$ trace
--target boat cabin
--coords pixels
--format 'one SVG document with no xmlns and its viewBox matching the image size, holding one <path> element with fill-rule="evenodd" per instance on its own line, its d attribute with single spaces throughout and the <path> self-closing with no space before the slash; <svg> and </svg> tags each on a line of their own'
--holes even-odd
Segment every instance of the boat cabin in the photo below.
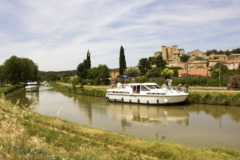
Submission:
<svg viewBox="0 0 240 160">
<path fill-rule="evenodd" d="M 161 91 L 159 87 L 156 83 L 137 83 L 123 84 L 119 83 L 118 82 L 117 87 L 118 88 L 110 89 L 106 92 L 110 94 L 112 93 L 119 94 L 139 94 L 154 95 L 159 95 L 160 93 L 160 91 L 165 92 L 166 92 L 167 88 L 167 86 L 166 85 L 162 87 Z M 166 88 L 165 90 L 163 89 Z"/>
</svg>

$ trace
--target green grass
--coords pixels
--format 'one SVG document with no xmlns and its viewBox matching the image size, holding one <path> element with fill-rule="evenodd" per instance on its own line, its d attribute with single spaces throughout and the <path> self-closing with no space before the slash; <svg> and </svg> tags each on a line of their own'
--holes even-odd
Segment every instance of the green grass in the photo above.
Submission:
<svg viewBox="0 0 240 160">
<path fill-rule="evenodd" d="M 105 97 L 106 91 L 107 90 L 99 87 L 95 88 L 85 87 L 81 88 L 80 86 L 72 86 L 68 84 L 64 83 L 61 83 L 57 82 L 58 83 L 54 83 L 50 85 L 53 86 L 54 89 L 62 92 L 71 93 L 82 95 L 93 96 L 101 97 Z"/>
<path fill-rule="evenodd" d="M 22 85 L 15 85 L 7 84 L 5 85 L 0 85 L 0 94 L 5 94 L 10 92 L 14 90 L 22 87 Z"/>
<path fill-rule="evenodd" d="M 65 121 L 59 119 L 41 115 L 31 112 L 31 108 L 20 109 L 17 105 L 14 106 L 2 99 L 0 99 L 0 150 L 0 159 L 14 160 L 17 159 L 35 159 L 56 160 L 60 159 L 71 160 L 96 160 L 100 159 L 107 160 L 125 160 L 138 159 L 136 160 L 147 159 L 188 160 L 209 160 L 207 159 L 225 160 L 240 159 L 240 152 L 235 150 L 220 148 L 205 149 L 203 148 L 193 148 L 170 143 L 166 143 L 161 141 L 147 140 L 140 139 L 102 130 L 90 128 L 85 126 Z"/>
</svg>

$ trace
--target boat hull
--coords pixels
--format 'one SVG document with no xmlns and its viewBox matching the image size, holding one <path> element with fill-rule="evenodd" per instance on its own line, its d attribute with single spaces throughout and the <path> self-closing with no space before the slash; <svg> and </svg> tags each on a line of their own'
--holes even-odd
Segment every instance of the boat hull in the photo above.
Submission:
<svg viewBox="0 0 240 160">
<path fill-rule="evenodd" d="M 161 95 L 157 96 L 143 95 L 136 94 L 128 95 L 108 94 L 107 93 L 106 98 L 107 100 L 111 102 L 115 102 L 130 103 L 147 104 L 152 104 L 156 105 L 165 104 L 170 104 L 181 103 L 185 101 L 188 96 L 188 94 L 174 95 Z"/>
<path fill-rule="evenodd" d="M 30 86 L 26 87 L 25 88 L 26 92 L 38 92 L 39 91 L 39 87 L 38 86 L 34 86 L 28 87 Z"/>
</svg>

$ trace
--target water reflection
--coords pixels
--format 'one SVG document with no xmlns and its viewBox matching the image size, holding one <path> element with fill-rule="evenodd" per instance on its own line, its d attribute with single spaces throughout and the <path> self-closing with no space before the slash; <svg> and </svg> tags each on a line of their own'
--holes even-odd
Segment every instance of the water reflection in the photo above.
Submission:
<svg viewBox="0 0 240 160">
<path fill-rule="evenodd" d="M 190 105 L 186 107 L 189 112 L 198 113 L 203 112 L 208 115 L 211 115 L 215 119 L 217 120 L 222 118 L 223 116 L 228 115 L 232 118 L 231 119 L 238 123 L 240 122 L 240 107 L 234 106 L 228 106 L 210 105 Z"/>
<path fill-rule="evenodd" d="M 184 107 L 171 107 L 151 106 L 140 105 L 130 104 L 109 103 L 107 107 L 107 114 L 114 119 L 118 119 L 121 120 L 123 127 L 128 124 L 135 123 L 140 123 L 148 125 L 148 124 L 161 122 L 165 128 L 168 126 L 170 122 L 177 122 L 177 124 L 181 125 L 183 124 L 187 126 L 189 123 L 188 114 Z"/>
<path fill-rule="evenodd" d="M 12 103 L 13 104 L 14 104 L 18 103 L 20 107 L 21 106 L 28 107 L 39 101 L 39 92 L 25 92 L 25 90 L 26 89 L 22 88 L 20 89 L 19 89 L 13 92 L 6 95 L 6 99 Z"/>
</svg>

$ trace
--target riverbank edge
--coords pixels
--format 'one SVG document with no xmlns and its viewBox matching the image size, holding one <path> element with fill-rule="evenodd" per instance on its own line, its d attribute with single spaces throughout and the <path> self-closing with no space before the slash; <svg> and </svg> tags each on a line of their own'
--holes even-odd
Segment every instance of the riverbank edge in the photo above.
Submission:
<svg viewBox="0 0 240 160">
<path fill-rule="evenodd" d="M 16 105 L 11 104 L 4 99 L 0 99 L 0 124 L 1 128 L 0 133 L 0 140 L 1 144 L 0 151 L 0 159 L 67 159 L 114 159 L 118 160 L 131 159 L 163 159 L 186 160 L 190 159 L 201 160 L 213 159 L 220 160 L 234 160 L 240 158 L 240 151 L 217 147 L 211 149 L 201 148 L 194 148 L 166 142 L 153 140 L 145 140 L 98 129 L 95 129 L 75 123 L 62 120 L 52 117 L 40 115 L 36 113 L 31 112 L 31 108 L 21 108 Z"/>
<path fill-rule="evenodd" d="M 196 91 L 189 91 L 189 95 L 185 102 L 187 104 L 202 104 L 217 105 L 236 106 L 240 106 L 240 93 L 238 92 L 223 92 L 225 91 L 217 92 L 209 92 L 209 89 L 208 92 L 206 92 L 200 91 L 202 92 Z M 50 84 L 55 90 L 59 91 L 64 92 L 81 95 L 94 96 L 101 97 L 105 97 L 106 93 L 106 89 L 93 89 L 89 88 L 72 86 L 68 84 L 55 82 L 57 83 Z"/>
<path fill-rule="evenodd" d="M 24 85 L 20 84 L 13 85 L 9 84 L 5 85 L 1 85 L 0 88 L 0 94 L 6 94 L 11 92 L 17 89 L 24 87 Z"/>
</svg>

